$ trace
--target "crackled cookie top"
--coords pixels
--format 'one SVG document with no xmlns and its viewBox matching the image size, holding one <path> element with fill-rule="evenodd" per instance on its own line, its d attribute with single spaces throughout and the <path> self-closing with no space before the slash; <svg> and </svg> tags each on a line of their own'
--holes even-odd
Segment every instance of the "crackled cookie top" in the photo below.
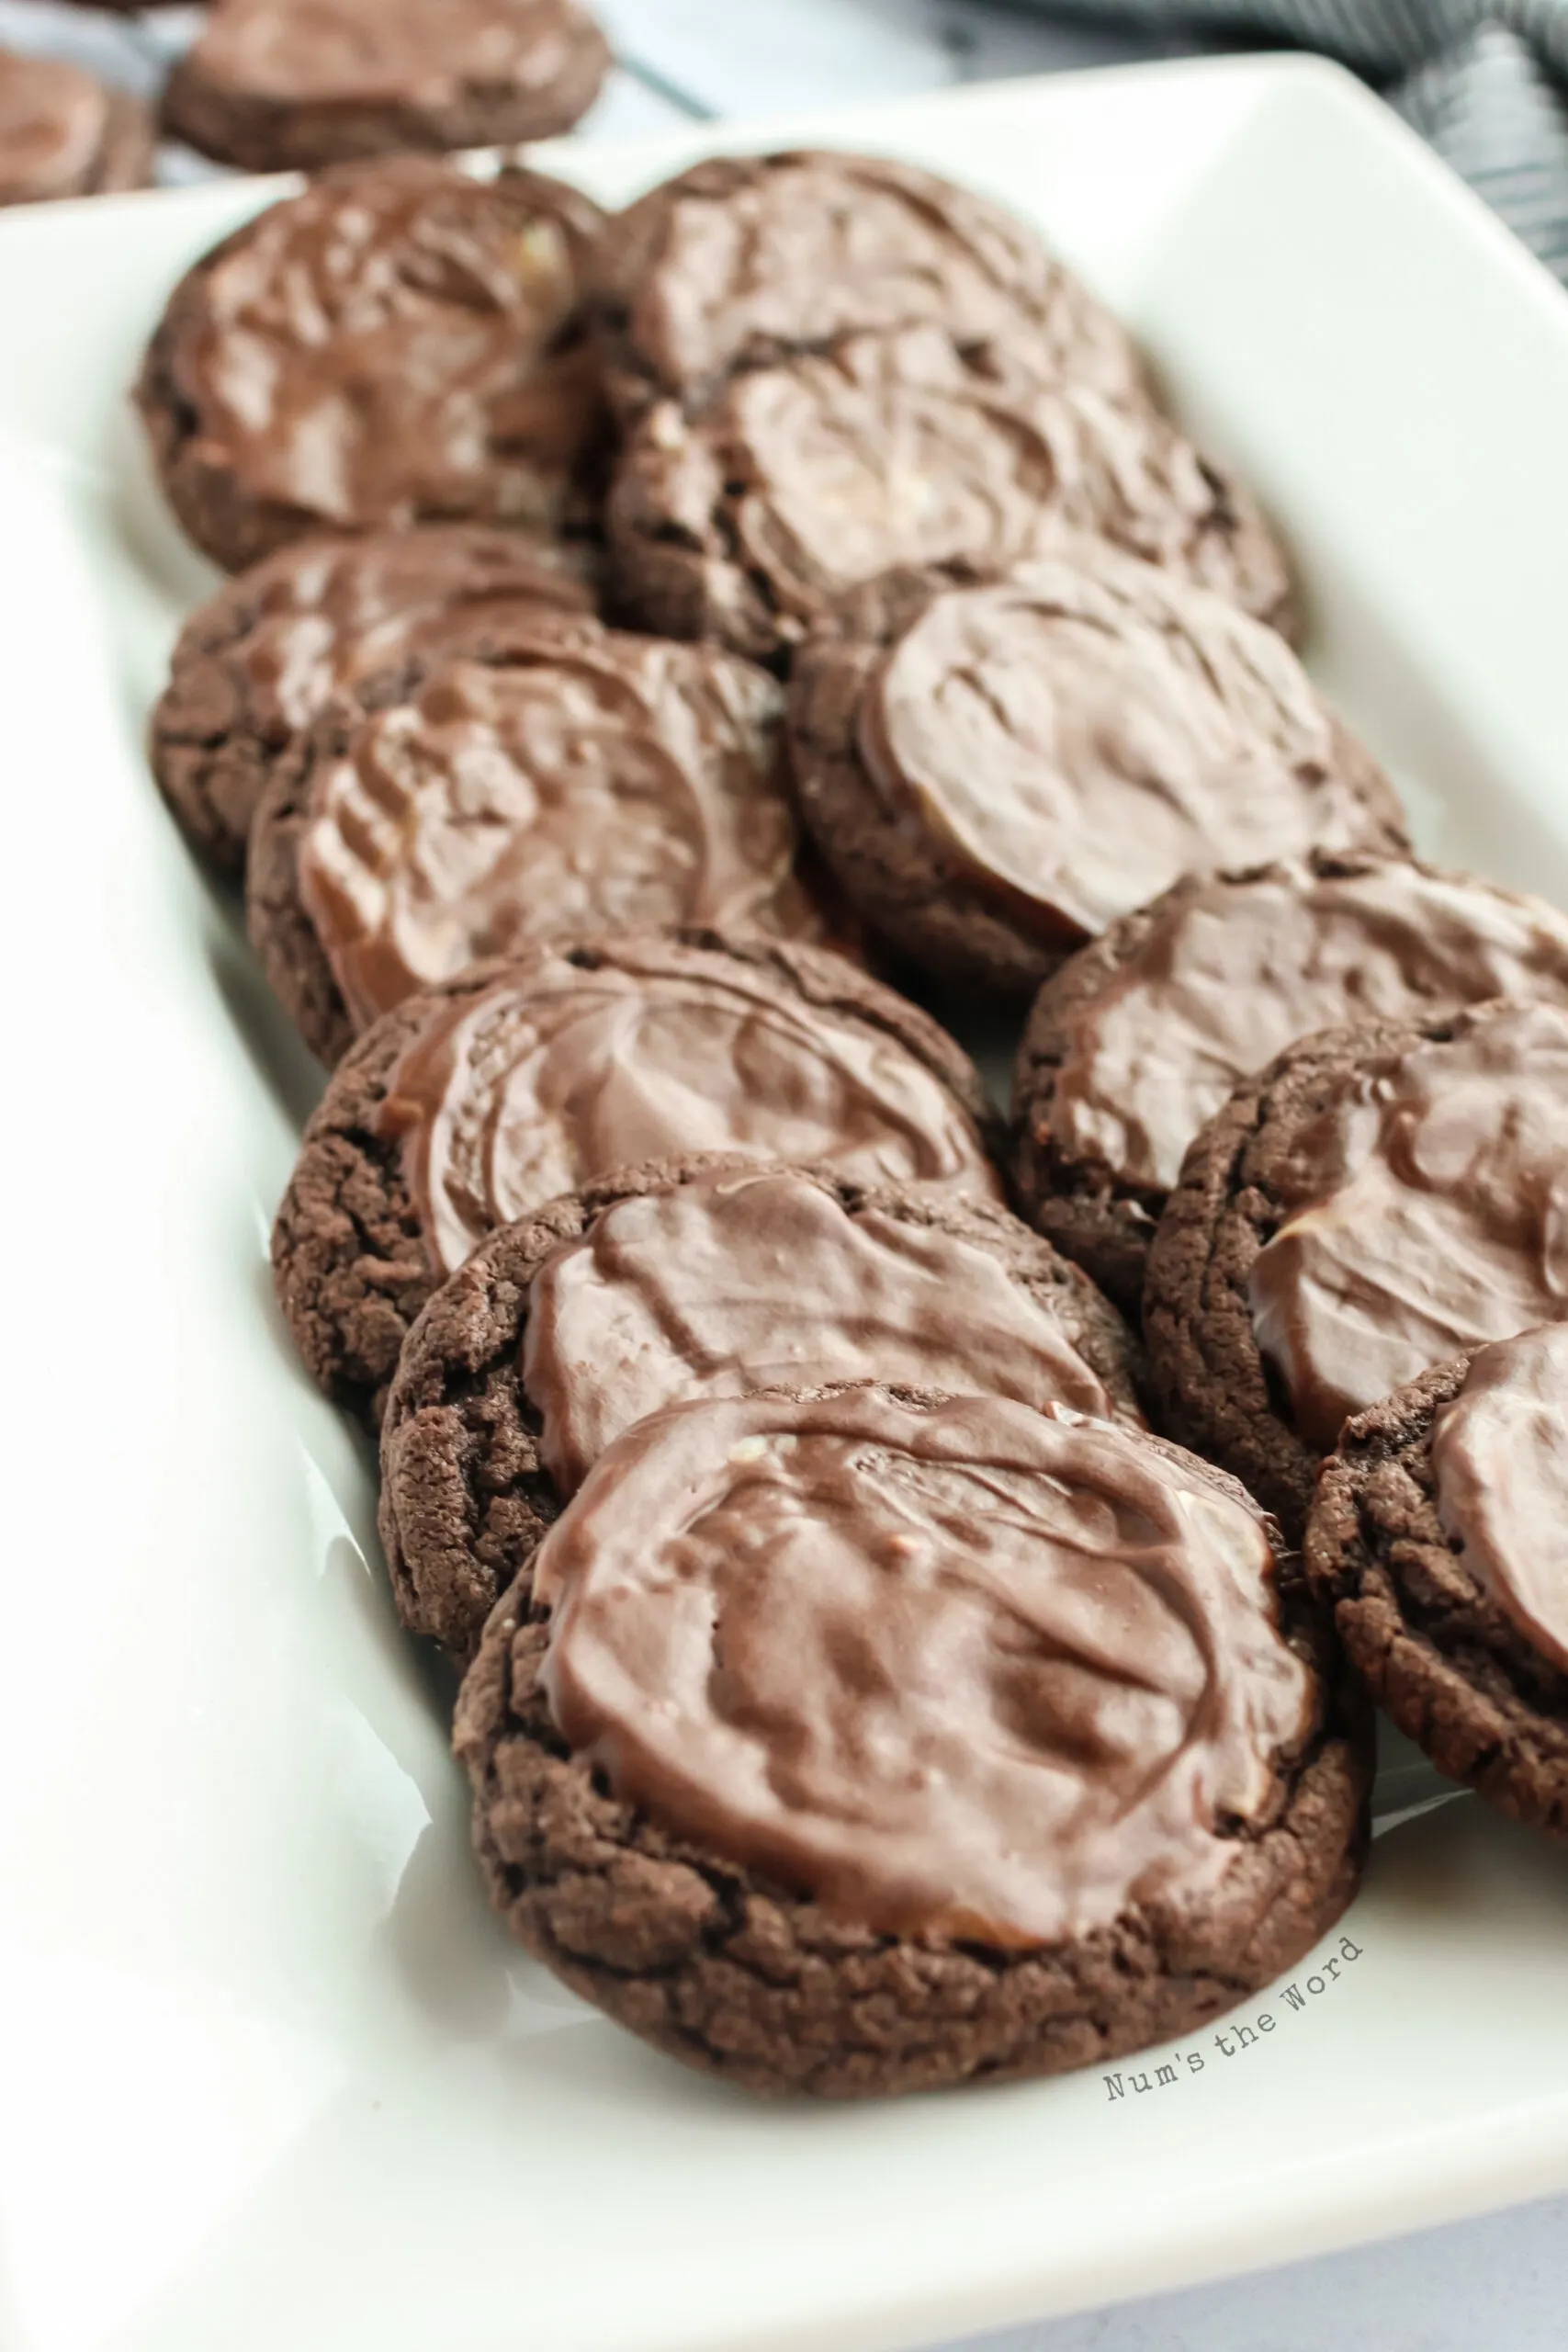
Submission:
<svg viewBox="0 0 1568 2352">
<path fill-rule="evenodd" d="M 627 367 L 660 389 L 691 392 L 781 353 L 824 346 L 843 334 L 933 322 L 965 341 L 1000 337 L 1046 378 L 1066 374 L 1131 398 L 1143 392 L 1141 367 L 1128 334 L 1018 218 L 973 192 L 907 164 L 852 153 L 808 151 L 706 160 L 651 191 L 612 223 L 601 257 L 598 281 Z"/>
<path fill-rule="evenodd" d="M 644 415 L 624 449 L 609 513 L 624 589 L 650 624 L 667 608 L 686 632 L 710 626 L 748 650 L 794 642 L 847 592 L 895 567 L 955 564 L 991 571 L 1043 551 L 1065 527 L 1089 533 L 1212 588 L 1269 621 L 1286 617 L 1292 593 L 1283 557 L 1247 495 L 1146 402 L 1126 403 L 1082 381 L 1043 382 L 999 347 L 965 347 L 935 324 L 844 336 L 828 351 L 805 353 L 731 376 L 706 403 L 690 409 L 664 399 Z"/>
</svg>

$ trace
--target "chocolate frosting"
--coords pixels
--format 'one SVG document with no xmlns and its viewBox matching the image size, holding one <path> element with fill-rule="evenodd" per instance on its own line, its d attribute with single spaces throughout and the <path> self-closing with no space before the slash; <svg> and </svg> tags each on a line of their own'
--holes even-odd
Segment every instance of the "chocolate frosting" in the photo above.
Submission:
<svg viewBox="0 0 1568 2352">
<path fill-rule="evenodd" d="M 107 130 L 109 93 L 91 76 L 61 61 L 0 52 L 0 205 L 68 196 L 82 189 L 89 180 Z"/>
<path fill-rule="evenodd" d="M 794 348 L 823 346 L 844 334 L 936 323 L 959 341 L 1003 337 L 1013 356 L 1052 379 L 1066 373 L 1127 396 L 1141 390 L 1141 368 L 1126 333 L 1018 220 L 969 191 L 886 158 L 819 151 L 706 161 L 645 198 L 613 230 L 606 250 L 637 360 L 665 387 L 685 390 L 715 384 L 728 371 Z"/>
<path fill-rule="evenodd" d="M 924 1182 L 942 1190 L 999 1198 L 999 1183 L 972 1121 L 933 1071 L 871 1022 L 796 998 L 740 958 L 703 956 L 618 940 L 613 962 L 577 962 L 547 951 L 524 971 L 436 1012 L 389 1075 L 381 1132 L 403 1137 L 409 1182 L 437 1267 L 453 1272 L 491 1229 L 619 1167 L 725 1150 L 772 1160 L 823 1161 L 863 1182 Z"/>
<path fill-rule="evenodd" d="M 1091 1416 L 1116 1418 L 1116 1403 L 1059 1324 L 992 1252 L 937 1226 L 927 1227 L 873 1204 L 852 1209 L 804 1173 L 761 1170 L 716 1174 L 661 1193 L 627 1196 L 601 1212 L 581 1238 L 558 1249 L 534 1278 L 523 1353 L 524 1388 L 542 1419 L 541 1457 L 559 1490 L 570 1494 L 615 1435 L 646 1414 L 685 1396 L 739 1396 L 765 1387 L 883 1379 L 919 1387 L 1008 1396 L 1036 1406 L 1058 1400 Z"/>
<path fill-rule="evenodd" d="M 418 989 L 535 938 L 701 924 L 798 933 L 814 919 L 794 873 L 795 826 L 776 762 L 781 692 L 766 673 L 716 649 L 666 643 L 539 614 L 510 628 L 495 660 L 454 659 L 434 668 L 408 699 L 366 716 L 351 732 L 344 757 L 317 763 L 299 858 L 299 891 L 352 1015 L 361 1027 Z"/>
<path fill-rule="evenodd" d="M 203 77 L 226 84 L 247 96 L 276 101 L 449 105 L 470 85 L 546 86 L 562 74 L 581 28 L 581 14 L 566 0 L 222 0 L 207 19 L 195 48 Z"/>
<path fill-rule="evenodd" d="M 1177 1182 L 1187 1147 L 1240 1079 L 1262 1068 L 1298 1035 L 1377 1018 L 1410 1019 L 1504 996 L 1568 998 L 1568 922 L 1542 900 L 1513 897 L 1483 884 L 1388 859 L 1340 873 L 1293 861 L 1259 876 L 1197 888 L 1152 922 L 1105 986 L 1064 1017 L 1065 1047 L 1045 1112 L 1051 1139 L 1065 1156 L 1105 1168 L 1117 1181 L 1169 1191 Z"/>
<path fill-rule="evenodd" d="M 1555 1324 L 1480 1350 L 1456 1398 L 1435 1415 L 1431 1449 L 1439 1520 L 1482 1591 L 1497 1605 L 1535 1650 L 1561 1672 L 1568 1673 L 1568 1325 Z"/>
<path fill-rule="evenodd" d="M 576 192 L 526 173 L 481 184 L 434 158 L 400 157 L 329 175 L 243 229 L 201 267 L 201 302 L 178 351 L 178 392 L 197 439 L 243 481 L 247 497 L 296 510 L 304 520 L 352 530 L 432 517 L 553 525 L 564 512 L 577 465 L 600 426 L 595 365 L 575 322 L 581 282 L 598 215 Z"/>
<path fill-rule="evenodd" d="M 847 336 L 830 351 L 739 375 L 693 423 L 667 401 L 649 413 L 622 480 L 654 477 L 653 509 L 698 547 L 721 537 L 734 561 L 766 579 L 781 628 L 796 632 L 841 594 L 890 568 L 956 562 L 991 571 L 1049 548 L 1065 526 L 1108 538 L 1269 616 L 1285 605 L 1290 589 L 1281 557 L 1254 510 L 1234 485 L 1224 484 L 1175 427 L 1145 403 L 1125 404 L 1081 381 L 1043 384 L 994 345 L 962 351 L 939 327 L 919 326 L 892 334 Z"/>
<path fill-rule="evenodd" d="M 1003 582 L 936 594 L 881 662 L 861 699 L 859 730 L 863 763 L 890 814 L 908 813 L 976 886 L 1046 942 L 1077 942 L 1192 870 L 1258 863 L 1315 843 L 1344 846 L 1367 831 L 1363 759 L 1357 775 L 1337 726 L 1281 638 L 1226 603 L 1095 542 L 1076 541 L 1069 554 L 1018 567 Z"/>
<path fill-rule="evenodd" d="M 1453 1036 L 1366 1060 L 1298 1139 L 1280 1191 L 1286 1219 L 1255 1261 L 1249 1283 L 1257 1344 L 1283 1382 L 1303 1442 L 1325 1453 L 1334 1447 L 1342 1420 L 1446 1359 L 1568 1312 L 1568 1012 L 1551 1007 L 1503 1005 L 1458 1021 Z"/>
<path fill-rule="evenodd" d="M 1222 1493 L 1198 1463 L 1136 1434 L 1055 1408 L 970 1397 L 920 1410 L 864 1386 L 813 1401 L 773 1397 L 676 1405 L 637 1424 L 612 1445 L 534 1556 L 534 1596 L 553 1613 L 541 1680 L 561 1736 L 626 1800 L 710 1852 L 816 1895 L 831 1913 L 875 1929 L 1026 1947 L 1092 1934 L 1136 1905 L 1177 1905 L 1213 1894 L 1238 1848 L 1227 1827 L 1267 1821 L 1281 1801 L 1281 1761 L 1313 1718 L 1313 1679 L 1279 1633 L 1268 1537 L 1238 1489 Z"/>
</svg>

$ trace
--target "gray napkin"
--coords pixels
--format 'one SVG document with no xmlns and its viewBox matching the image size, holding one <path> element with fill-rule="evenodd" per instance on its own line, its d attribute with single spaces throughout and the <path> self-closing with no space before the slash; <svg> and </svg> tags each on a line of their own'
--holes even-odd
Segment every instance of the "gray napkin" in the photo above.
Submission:
<svg viewBox="0 0 1568 2352">
<path fill-rule="evenodd" d="M 1558 276 L 1568 281 L 1568 0 L 1047 0 L 1051 11 L 1115 19 L 1166 30 L 1178 27 L 1241 28 L 1269 40 L 1287 40 L 1336 55 L 1376 81 L 1399 110 Z"/>
</svg>

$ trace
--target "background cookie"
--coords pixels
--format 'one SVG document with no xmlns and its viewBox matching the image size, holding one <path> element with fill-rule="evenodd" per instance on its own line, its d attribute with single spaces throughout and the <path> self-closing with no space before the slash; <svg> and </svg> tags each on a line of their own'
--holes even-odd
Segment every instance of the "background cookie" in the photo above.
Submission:
<svg viewBox="0 0 1568 2352">
<path fill-rule="evenodd" d="M 1062 2072 L 1191 2030 L 1297 1959 L 1344 1908 L 1359 1871 L 1371 1756 L 1332 1690 L 1332 1659 L 1291 1562 L 1278 1564 L 1282 1629 L 1272 1621 L 1268 1535 L 1241 1490 L 1157 1439 L 995 1399 L 944 1400 L 863 1389 L 677 1406 L 638 1423 L 612 1447 L 493 1615 L 459 1700 L 455 1744 L 474 1784 L 476 1844 L 495 1903 L 520 1940 L 575 1990 L 671 2055 L 752 2089 L 849 2097 Z M 1093 1581 L 1074 1574 L 1082 1523 L 1098 1533 Z M 680 1526 L 682 1608 L 671 1610 L 668 1545 Z M 1006 1634 L 987 1641 L 995 1577 L 1007 1589 Z M 988 1520 L 991 1476 L 1006 1476 L 1010 1510 Z M 790 1542 L 804 1511 L 817 1540 Z"/>
<path fill-rule="evenodd" d="M 224 570 L 240 570 L 284 542 L 321 529 L 354 531 L 435 520 L 518 524 L 550 529 L 571 518 L 601 429 L 597 368 L 578 313 L 581 281 L 603 216 L 584 196 L 542 175 L 513 168 L 484 183 L 437 159 L 409 156 L 335 170 L 257 216 L 196 265 L 175 289 L 145 358 L 136 395 L 164 489 L 188 536 Z"/>
<path fill-rule="evenodd" d="M 1037 553 L 1063 526 L 1097 535 L 1214 589 L 1271 624 L 1288 623 L 1293 611 L 1286 562 L 1249 496 L 1145 402 L 1125 403 L 1077 380 L 1043 383 L 1005 343 L 960 343 L 936 324 L 844 335 L 830 348 L 734 374 L 704 401 L 659 400 L 631 429 L 618 460 L 608 512 L 615 587 L 630 616 L 674 636 L 713 635 L 761 659 L 781 659 L 841 595 L 892 568 L 959 562 L 987 571 Z"/>
<path fill-rule="evenodd" d="M 1245 1080 L 1194 1143 L 1156 1235 L 1145 1290 L 1145 1325 L 1164 1426 L 1241 1478 L 1292 1535 L 1304 1527 L 1318 1461 L 1334 1448 L 1342 1422 L 1459 1351 L 1529 1328 L 1558 1312 L 1568 1289 L 1568 1010 L 1501 1001 L 1443 1018 L 1323 1032 L 1297 1043 L 1258 1077 Z"/>
<path fill-rule="evenodd" d="M 154 136 L 151 117 L 140 101 L 63 61 L 0 50 L 0 207 L 142 187 L 151 181 Z"/>
<path fill-rule="evenodd" d="M 1032 989 L 1083 942 L 1189 871 L 1360 841 L 1394 848 L 1405 841 L 1403 810 L 1374 761 L 1325 704 L 1281 639 L 1224 599 L 1094 539 L 1072 537 L 1052 554 L 977 583 L 931 572 L 896 573 L 845 600 L 795 659 L 789 707 L 790 760 L 802 808 L 826 860 L 862 914 L 921 970 L 1011 994 Z"/>
<path fill-rule="evenodd" d="M 217 0 L 190 49 L 176 64 L 163 102 L 164 130 L 218 160 L 256 172 L 310 167 L 395 150 L 473 148 L 547 138 L 570 129 L 592 103 L 611 60 L 608 47 L 593 18 L 573 0 Z"/>
<path fill-rule="evenodd" d="M 249 932 L 273 987 L 315 1052 L 329 1062 L 379 1013 L 487 955 L 519 953 L 534 939 L 706 923 L 788 936 L 820 935 L 824 923 L 795 874 L 798 832 L 778 759 L 780 692 L 768 673 L 716 648 L 655 641 L 536 607 L 505 607 L 453 627 L 438 657 L 420 655 L 334 706 L 281 765 L 254 818 L 247 881 Z"/>
<path fill-rule="evenodd" d="M 1271 1059 L 1298 1035 L 1370 1018 L 1413 1018 L 1502 995 L 1568 1001 L 1568 920 L 1555 909 L 1472 877 L 1362 854 L 1319 853 L 1242 876 L 1190 877 L 1119 921 L 1066 963 L 1041 989 L 1020 1048 L 1015 1079 L 1013 1180 L 1029 1216 L 1132 1315 L 1138 1314 L 1150 1241 L 1190 1143 L 1234 1085 Z"/>
<path fill-rule="evenodd" d="M 265 786 L 288 752 L 336 694 L 406 658 L 412 649 L 432 657 L 453 633 L 472 629 L 478 606 L 487 615 L 526 599 L 592 612 L 592 550 L 581 542 L 557 541 L 520 530 L 435 525 L 353 537 L 317 537 L 291 542 L 224 585 L 188 618 L 174 650 L 170 677 L 150 722 L 152 772 L 186 838 L 211 865 L 227 875 L 243 873 L 251 822 Z"/>
<path fill-rule="evenodd" d="M 1147 396 L 1142 363 L 1127 332 L 1019 218 L 972 191 L 905 164 L 844 152 L 822 150 L 706 159 L 659 186 L 611 220 L 595 258 L 593 307 L 613 400 L 628 417 L 663 393 L 704 402 L 735 372 L 829 346 L 841 335 L 934 322 L 961 342 L 1007 337 L 1012 355 L 1047 380 L 1068 377 L 1132 401 Z"/>
<path fill-rule="evenodd" d="M 509 965 L 483 967 L 408 1002 L 372 1028 L 342 1063 L 310 1122 L 274 1230 L 273 1262 L 282 1312 L 312 1375 L 330 1396 L 375 1425 L 410 1325 L 439 1283 L 494 1229 L 622 1166 L 723 1149 L 755 1159 L 829 1161 L 857 1182 L 913 1182 L 999 1201 L 1000 1185 L 987 1151 L 998 1127 L 976 1069 L 938 1023 L 839 956 L 796 944 L 728 943 L 700 934 L 542 947 Z"/>
<path fill-rule="evenodd" d="M 381 1535 L 402 1622 L 466 1660 L 496 1598 L 516 1577 L 535 1539 L 613 1437 L 643 1415 L 688 1395 L 738 1395 L 786 1381 L 878 1379 L 1070 1404 L 1082 1411 L 1141 1423 L 1134 1383 L 1139 1362 L 1129 1331 L 1086 1279 L 999 1206 L 805 1171 L 712 1158 L 615 1174 L 493 1234 L 426 1306 L 405 1342 L 382 1428 Z"/>
<path fill-rule="evenodd" d="M 1306 1565 L 1315 1589 L 1332 1604 L 1341 1643 L 1369 1688 L 1437 1766 L 1520 1819 L 1560 1833 L 1568 1827 L 1568 1654 L 1565 1650 L 1563 1549 L 1568 1523 L 1568 1327 L 1559 1325 L 1491 1346 L 1428 1374 L 1348 1422 L 1320 1479 L 1306 1538 Z"/>
</svg>

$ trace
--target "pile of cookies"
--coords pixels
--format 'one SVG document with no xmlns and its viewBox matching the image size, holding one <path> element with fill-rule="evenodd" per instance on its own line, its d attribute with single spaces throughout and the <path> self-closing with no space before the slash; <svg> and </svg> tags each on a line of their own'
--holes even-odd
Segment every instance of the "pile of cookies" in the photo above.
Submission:
<svg viewBox="0 0 1568 2352">
<path fill-rule="evenodd" d="M 464 1670 L 456 1726 L 492 1896 L 523 1942 L 586 1997 L 668 2052 L 754 2088 L 844 2096 L 1061 2071 L 1189 2030 L 1303 1957 L 1349 1901 L 1366 1855 L 1373 1693 L 1446 1769 L 1548 1826 L 1568 1808 L 1568 1626 L 1561 1579 L 1562 1304 L 1568 1297 L 1568 917 L 1412 856 L 1395 790 L 1299 665 L 1289 562 L 1247 492 L 1171 423 L 1128 335 L 1021 223 L 981 198 L 894 161 L 819 152 L 703 163 L 614 217 L 537 174 L 402 157 L 335 169 L 235 233 L 174 289 L 137 395 L 164 489 L 188 535 L 233 577 L 186 625 L 152 729 L 154 773 L 195 851 L 245 890 L 249 933 L 276 993 L 331 1073 L 276 1221 L 276 1295 L 306 1366 L 380 1442 L 384 1546 L 400 1617 Z M 925 998 L 1026 1013 L 1010 1126 Z"/>
<path fill-rule="evenodd" d="M 0 50 L 0 206 L 133 189 L 151 184 L 156 138 L 178 141 L 216 161 L 252 173 L 310 168 L 400 151 L 441 152 L 537 140 L 569 130 L 592 107 L 612 60 L 602 30 L 580 0 L 210 0 L 191 45 L 173 68 L 155 109 L 67 61 Z M 88 0 L 90 5 L 139 13 L 149 0 Z"/>
</svg>

